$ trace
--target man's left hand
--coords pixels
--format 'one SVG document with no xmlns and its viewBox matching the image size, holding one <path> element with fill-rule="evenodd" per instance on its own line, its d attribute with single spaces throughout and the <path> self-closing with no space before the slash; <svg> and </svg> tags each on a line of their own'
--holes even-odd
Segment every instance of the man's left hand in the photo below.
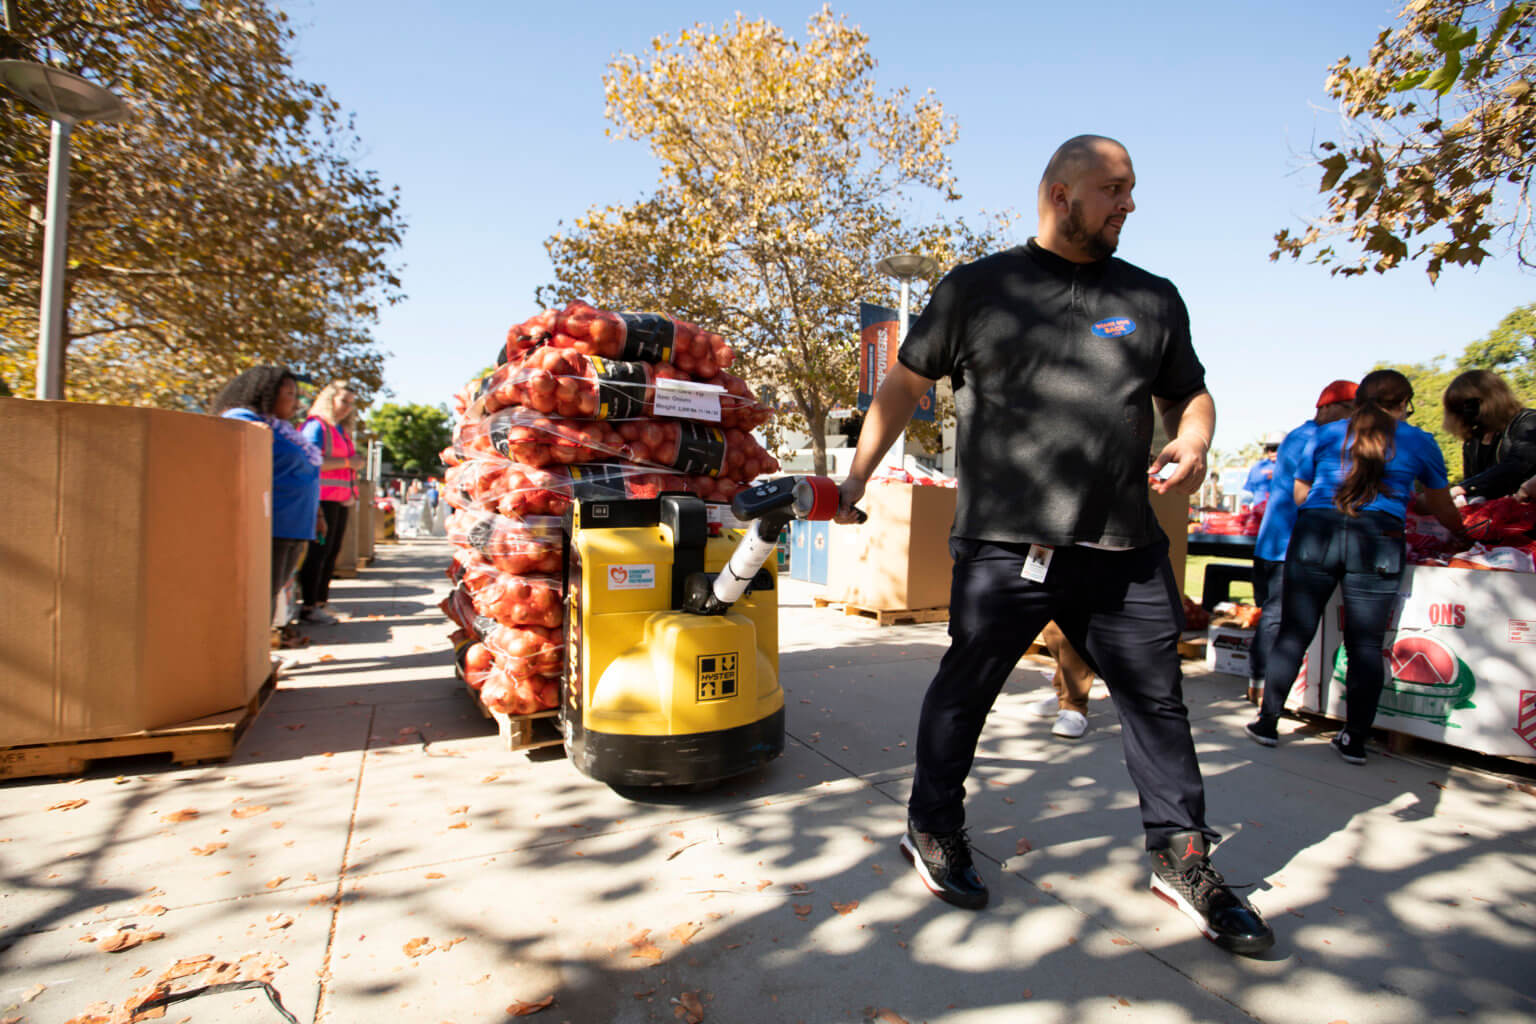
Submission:
<svg viewBox="0 0 1536 1024">
<path fill-rule="evenodd" d="M 1149 470 L 1149 478 L 1152 489 L 1161 495 L 1170 491 L 1190 495 L 1199 490 L 1207 474 L 1207 447 L 1196 440 L 1175 438 L 1164 447 Z M 1158 476 L 1169 463 L 1175 466 L 1170 476 L 1162 479 Z"/>
</svg>

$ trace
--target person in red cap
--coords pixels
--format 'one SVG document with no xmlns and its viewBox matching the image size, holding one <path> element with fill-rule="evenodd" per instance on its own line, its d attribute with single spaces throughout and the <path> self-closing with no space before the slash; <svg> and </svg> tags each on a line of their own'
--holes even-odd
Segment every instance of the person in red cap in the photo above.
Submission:
<svg viewBox="0 0 1536 1024">
<path fill-rule="evenodd" d="M 1297 517 L 1297 507 L 1293 491 L 1297 462 L 1320 427 L 1351 415 L 1357 384 L 1340 378 L 1327 385 L 1317 399 L 1314 417 L 1289 432 L 1280 443 L 1276 456 L 1275 468 L 1267 490 L 1267 502 L 1255 546 L 1253 572 L 1254 601 L 1262 610 L 1250 652 L 1250 695 L 1262 688 L 1269 654 L 1280 627 L 1282 595 L 1282 572 L 1289 539 Z M 1266 494 L 1259 494 L 1254 500 L 1264 503 Z"/>
</svg>

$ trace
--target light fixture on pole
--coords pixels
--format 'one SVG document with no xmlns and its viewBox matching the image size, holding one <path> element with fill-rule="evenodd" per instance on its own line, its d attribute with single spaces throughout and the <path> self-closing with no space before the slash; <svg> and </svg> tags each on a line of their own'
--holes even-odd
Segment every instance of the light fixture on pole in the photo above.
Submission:
<svg viewBox="0 0 1536 1024">
<path fill-rule="evenodd" d="M 29 61 L 0 59 L 0 82 L 52 120 L 49 181 L 45 226 L 45 253 L 42 271 L 36 396 L 40 399 L 62 399 L 64 336 L 64 285 L 69 203 L 70 133 L 75 124 L 86 121 L 116 121 L 126 112 L 121 100 L 111 92 L 67 71 Z"/>
<path fill-rule="evenodd" d="M 900 312 L 898 346 L 905 340 L 909 325 L 910 283 L 914 278 L 932 279 L 940 269 L 938 263 L 930 257 L 913 253 L 900 253 L 883 258 L 876 263 L 876 269 L 881 273 L 900 282 Z M 885 458 L 885 464 L 901 467 L 904 461 L 905 450 L 905 429 L 895 440 Z"/>
</svg>

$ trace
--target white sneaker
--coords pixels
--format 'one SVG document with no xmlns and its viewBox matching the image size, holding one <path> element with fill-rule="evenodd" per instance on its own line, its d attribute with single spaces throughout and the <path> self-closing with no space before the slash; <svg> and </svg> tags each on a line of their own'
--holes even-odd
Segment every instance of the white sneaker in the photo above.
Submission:
<svg viewBox="0 0 1536 1024">
<path fill-rule="evenodd" d="M 1059 700 L 1053 693 L 1052 695 L 1026 705 L 1025 712 L 1035 717 L 1046 718 L 1056 717 L 1059 710 Z"/>
<path fill-rule="evenodd" d="M 1056 722 L 1052 730 L 1052 735 L 1063 738 L 1077 739 L 1083 736 L 1086 731 L 1087 725 L 1086 716 L 1082 713 L 1068 709 L 1062 709 L 1057 716 Z"/>
</svg>

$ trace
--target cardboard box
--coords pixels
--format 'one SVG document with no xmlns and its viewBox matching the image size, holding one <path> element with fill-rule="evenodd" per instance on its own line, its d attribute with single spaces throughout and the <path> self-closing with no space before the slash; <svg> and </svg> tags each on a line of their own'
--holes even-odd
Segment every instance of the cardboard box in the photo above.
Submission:
<svg viewBox="0 0 1536 1024">
<path fill-rule="evenodd" d="M 5 485 L 5 526 L 0 539 L 0 746 L 118 736 L 232 710 L 246 705 L 270 673 L 269 630 L 271 434 L 260 426 L 206 416 L 159 410 L 0 398 L 0 478 Z"/>
<path fill-rule="evenodd" d="M 1256 630 L 1214 625 L 1208 628 L 1205 661 L 1207 668 L 1215 671 L 1247 678 L 1250 672 L 1252 644 Z"/>
<path fill-rule="evenodd" d="M 1536 757 L 1536 574 L 1420 566 L 1409 566 L 1400 585 L 1400 602 L 1386 640 L 1388 676 L 1378 707 L 1374 726 L 1490 755 Z M 1326 715 L 1344 719 L 1346 662 L 1342 641 L 1343 602 L 1337 592 L 1324 612 L 1322 649 Z"/>
<path fill-rule="evenodd" d="M 1169 540 L 1169 557 L 1175 583 L 1180 594 L 1185 593 L 1185 586 L 1188 540 L 1188 518 L 1190 506 L 1190 496 L 1171 492 L 1161 495 L 1149 489 L 1150 504 L 1159 523 Z"/>
<path fill-rule="evenodd" d="M 868 522 L 855 526 L 832 524 L 829 531 L 828 596 L 864 608 L 879 610 L 909 610 L 948 607 L 952 564 L 948 544 L 956 507 L 956 492 L 953 488 L 895 483 L 871 483 L 859 505 L 869 516 Z"/>
</svg>

